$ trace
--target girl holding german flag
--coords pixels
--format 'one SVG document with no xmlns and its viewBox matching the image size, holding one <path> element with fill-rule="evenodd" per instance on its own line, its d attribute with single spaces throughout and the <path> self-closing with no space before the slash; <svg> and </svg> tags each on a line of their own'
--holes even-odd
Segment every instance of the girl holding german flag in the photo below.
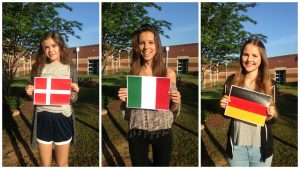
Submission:
<svg viewBox="0 0 300 169">
<path fill-rule="evenodd" d="M 228 136 L 227 143 L 227 151 L 229 163 L 230 166 L 271 166 L 273 155 L 273 137 L 270 125 L 272 123 L 278 118 L 278 115 L 275 103 L 276 103 L 276 88 L 275 84 L 271 79 L 269 74 L 268 63 L 265 46 L 261 40 L 257 39 L 250 39 L 242 46 L 240 54 L 240 70 L 236 74 L 229 76 L 224 85 L 223 96 L 220 101 L 220 107 L 224 109 L 230 101 L 229 92 L 232 84 L 238 86 L 272 96 L 270 106 L 267 107 L 267 117 L 264 126 L 260 126 L 236 119 L 232 118 L 227 136 Z"/>
</svg>

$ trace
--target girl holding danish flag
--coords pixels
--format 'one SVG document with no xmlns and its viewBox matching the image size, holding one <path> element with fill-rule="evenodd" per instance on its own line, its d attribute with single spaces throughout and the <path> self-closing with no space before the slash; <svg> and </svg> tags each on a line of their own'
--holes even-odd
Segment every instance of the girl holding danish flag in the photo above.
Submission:
<svg viewBox="0 0 300 169">
<path fill-rule="evenodd" d="M 68 166 L 68 158 L 70 143 L 74 138 L 74 117 L 71 103 L 66 105 L 35 105 L 33 121 L 32 144 L 34 148 L 37 142 L 40 155 L 40 166 L 51 166 L 52 162 L 52 151 L 53 143 L 55 146 L 56 164 L 59 166 Z M 67 46 L 62 36 L 57 32 L 51 31 L 45 33 L 40 42 L 38 52 L 36 56 L 36 60 L 31 73 L 31 80 L 33 83 L 34 77 L 69 78 L 72 80 L 70 101 L 73 103 L 77 100 L 77 93 L 79 92 L 79 88 L 77 84 L 77 77 L 75 69 L 71 65 L 70 59 Z M 25 89 L 27 94 L 31 97 L 33 97 L 35 87 L 32 85 L 27 85 Z"/>
</svg>

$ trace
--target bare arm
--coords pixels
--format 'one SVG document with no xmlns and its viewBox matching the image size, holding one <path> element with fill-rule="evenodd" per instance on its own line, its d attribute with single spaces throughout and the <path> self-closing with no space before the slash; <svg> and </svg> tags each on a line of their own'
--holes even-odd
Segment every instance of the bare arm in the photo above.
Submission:
<svg viewBox="0 0 300 169">
<path fill-rule="evenodd" d="M 178 111 L 181 103 L 181 95 L 179 91 L 177 90 L 171 90 L 170 95 L 171 104 L 170 109 L 173 113 L 174 112 Z M 169 69 L 167 71 L 167 77 L 170 78 L 172 84 L 176 85 L 176 74 L 173 70 Z"/>
</svg>

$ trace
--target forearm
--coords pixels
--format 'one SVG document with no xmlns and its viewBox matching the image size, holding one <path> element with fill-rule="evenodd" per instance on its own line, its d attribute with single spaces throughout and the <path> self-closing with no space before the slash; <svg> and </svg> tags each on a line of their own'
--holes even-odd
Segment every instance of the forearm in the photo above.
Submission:
<svg viewBox="0 0 300 169">
<path fill-rule="evenodd" d="M 170 109 L 170 111 L 174 112 L 172 113 L 176 113 L 180 112 L 181 102 L 181 101 L 178 103 L 171 102 Z"/>
</svg>

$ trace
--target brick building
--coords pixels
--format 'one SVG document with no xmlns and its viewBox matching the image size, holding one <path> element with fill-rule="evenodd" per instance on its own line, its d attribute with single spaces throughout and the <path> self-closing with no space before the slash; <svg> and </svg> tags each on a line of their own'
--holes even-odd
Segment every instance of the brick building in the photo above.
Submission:
<svg viewBox="0 0 300 169">
<path fill-rule="evenodd" d="M 99 45 L 97 44 L 95 45 L 81 46 L 76 48 L 76 47 L 69 48 L 69 54 L 72 59 L 72 63 L 77 67 L 76 63 L 77 53 L 78 55 L 78 74 L 84 74 L 88 75 L 95 74 L 99 74 Z M 22 58 L 19 60 L 18 67 L 17 76 L 25 76 L 30 74 L 32 66 L 34 63 L 34 53 L 33 55 L 26 58 Z"/>
<path fill-rule="evenodd" d="M 298 54 L 292 54 L 290 55 L 278 56 L 269 58 L 269 66 L 271 77 L 279 83 L 282 84 L 297 82 L 298 80 L 298 61 L 297 63 L 298 58 Z"/>
<path fill-rule="evenodd" d="M 167 62 L 167 66 L 179 74 L 187 74 L 193 72 L 198 72 L 198 55 L 198 47 L 199 49 L 198 43 L 191 43 L 189 44 L 176 45 L 165 47 L 163 47 L 163 50 L 164 62 L 168 61 Z M 104 72 L 106 74 L 113 74 L 119 71 L 120 70 L 127 70 L 129 69 L 130 61 L 131 54 L 127 51 L 123 51 L 116 57 L 109 57 L 106 68 Z"/>
<path fill-rule="evenodd" d="M 272 79 L 277 81 L 277 83 L 282 84 L 290 83 L 294 83 L 298 81 L 298 64 L 297 62 L 298 58 L 298 54 L 291 54 L 289 55 L 277 56 L 268 58 L 270 75 Z M 222 63 L 219 67 L 219 73 L 217 73 L 216 69 L 213 69 L 211 73 L 210 74 L 210 70 L 206 70 L 204 74 L 204 86 L 216 84 L 214 83 L 219 82 L 224 82 L 228 76 L 236 72 L 239 68 L 239 64 L 238 62 L 235 62 L 228 64 L 226 72 L 226 66 Z"/>
<path fill-rule="evenodd" d="M 78 73 L 81 74 L 88 74 L 86 75 L 95 74 L 99 74 L 99 45 L 97 44 L 95 45 L 84 46 L 78 47 L 74 47 L 69 49 L 69 54 L 71 57 L 74 64 L 76 64 L 76 56 L 78 48 L 79 48 L 78 55 Z"/>
</svg>

